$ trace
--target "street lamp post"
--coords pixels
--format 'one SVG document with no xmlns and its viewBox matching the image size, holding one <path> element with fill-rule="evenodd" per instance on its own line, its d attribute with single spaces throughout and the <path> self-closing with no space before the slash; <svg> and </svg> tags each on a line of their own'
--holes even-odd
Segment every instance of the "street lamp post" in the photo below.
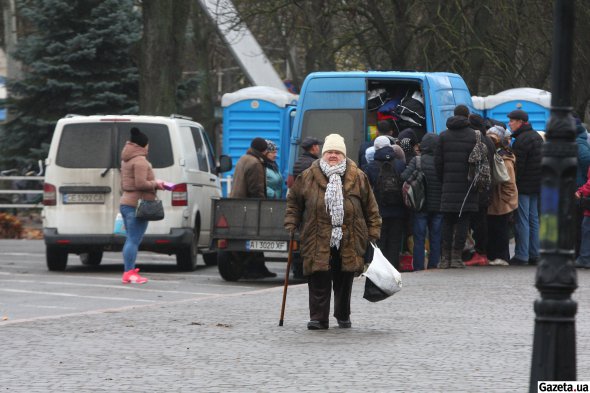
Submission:
<svg viewBox="0 0 590 393">
<path fill-rule="evenodd" d="M 547 127 L 546 142 L 543 146 L 540 232 L 541 248 L 541 257 L 536 274 L 536 286 L 542 296 L 535 301 L 534 308 L 536 314 L 530 384 L 530 392 L 537 392 L 537 382 L 543 380 L 576 380 L 575 315 L 577 311 L 577 303 L 570 298 L 577 287 L 577 278 L 574 262 L 573 248 L 575 236 L 574 199 L 577 164 L 577 146 L 575 142 L 575 125 L 571 112 L 571 81 L 574 15 L 574 0 L 556 0 L 554 10 L 553 56 L 552 63 L 552 92 L 551 115 Z"/>
</svg>

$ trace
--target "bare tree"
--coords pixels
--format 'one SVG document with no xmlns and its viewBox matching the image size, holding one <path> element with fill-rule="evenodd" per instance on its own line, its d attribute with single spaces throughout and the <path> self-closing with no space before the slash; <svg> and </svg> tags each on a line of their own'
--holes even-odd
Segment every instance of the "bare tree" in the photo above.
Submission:
<svg viewBox="0 0 590 393">
<path fill-rule="evenodd" d="M 141 46 L 140 75 L 140 114 L 167 115 L 178 112 L 176 97 L 177 87 L 181 80 L 183 67 L 182 63 L 186 38 L 186 31 L 190 5 L 190 0 L 146 0 L 142 2 L 143 12 L 143 34 Z"/>
</svg>

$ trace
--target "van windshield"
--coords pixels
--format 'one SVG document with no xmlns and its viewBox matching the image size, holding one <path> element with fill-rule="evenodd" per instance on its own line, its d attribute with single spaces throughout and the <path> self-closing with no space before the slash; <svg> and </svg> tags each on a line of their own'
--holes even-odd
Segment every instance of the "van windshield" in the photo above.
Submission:
<svg viewBox="0 0 590 393">
<path fill-rule="evenodd" d="M 61 137 L 56 158 L 56 164 L 63 167 L 70 168 L 120 168 L 120 152 L 129 138 L 129 129 L 135 126 L 148 136 L 149 142 L 148 159 L 154 168 L 162 168 L 171 166 L 174 162 L 169 132 L 166 125 L 159 124 L 117 123 L 117 124 L 102 122 L 98 123 L 86 123 L 72 124 L 64 126 Z"/>
<path fill-rule="evenodd" d="M 327 135 L 334 133 L 340 134 L 346 142 L 347 152 L 347 156 L 352 159 L 355 159 L 361 144 L 364 140 L 363 109 L 346 109 L 344 110 L 310 110 L 305 112 L 301 134 L 301 140 L 308 136 L 312 136 L 323 141 Z"/>
</svg>

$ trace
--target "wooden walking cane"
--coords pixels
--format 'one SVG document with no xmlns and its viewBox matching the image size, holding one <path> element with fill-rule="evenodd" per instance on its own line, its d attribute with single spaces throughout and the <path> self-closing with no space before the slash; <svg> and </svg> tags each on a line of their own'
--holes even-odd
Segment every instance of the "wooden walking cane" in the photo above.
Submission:
<svg viewBox="0 0 590 393">
<path fill-rule="evenodd" d="M 289 277 L 292 260 L 293 249 L 294 235 L 294 230 L 290 234 L 290 238 L 288 247 L 288 258 L 286 271 L 284 285 L 282 303 L 281 311 L 280 316 L 279 326 L 283 326 L 283 321 L 285 309 L 287 292 L 288 285 L 289 281 Z"/>
</svg>

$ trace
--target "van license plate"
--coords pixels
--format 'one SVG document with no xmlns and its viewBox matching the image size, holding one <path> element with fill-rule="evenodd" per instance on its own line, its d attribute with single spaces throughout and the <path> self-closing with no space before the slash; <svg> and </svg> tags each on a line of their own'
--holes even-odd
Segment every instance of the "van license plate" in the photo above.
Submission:
<svg viewBox="0 0 590 393">
<path fill-rule="evenodd" d="M 287 251 L 287 243 L 289 242 L 283 241 L 264 241 L 250 240 L 246 242 L 246 247 L 248 250 L 269 251 Z"/>
<path fill-rule="evenodd" d="M 63 204 L 105 204 L 105 194 L 76 194 L 72 193 L 70 194 L 63 194 Z"/>
</svg>

